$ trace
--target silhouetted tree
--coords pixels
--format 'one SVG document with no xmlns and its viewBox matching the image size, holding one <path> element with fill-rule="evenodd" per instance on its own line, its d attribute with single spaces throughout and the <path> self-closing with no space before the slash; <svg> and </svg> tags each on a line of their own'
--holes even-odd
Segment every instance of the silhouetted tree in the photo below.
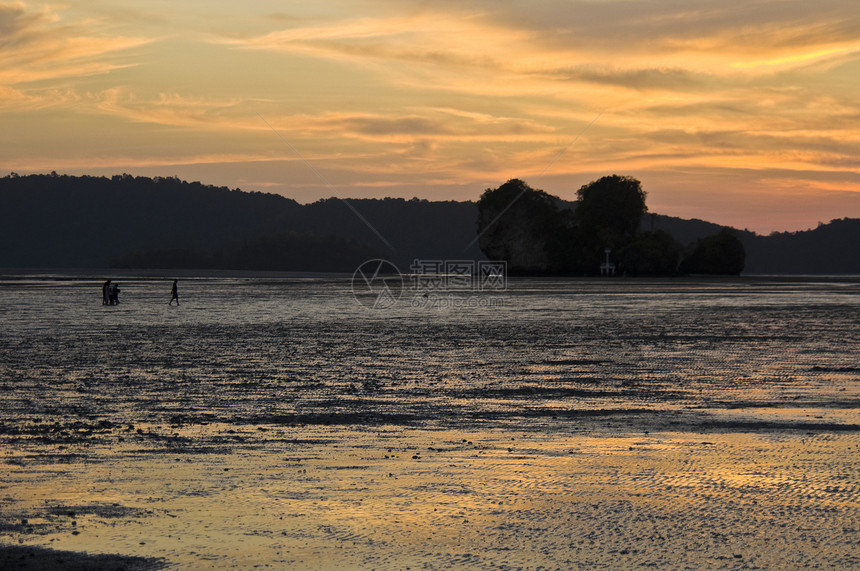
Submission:
<svg viewBox="0 0 860 571">
<path fill-rule="evenodd" d="M 576 218 L 583 235 L 589 237 L 599 249 L 608 248 L 619 250 L 634 240 L 639 229 L 643 214 L 647 211 L 645 200 L 646 194 L 637 179 L 625 176 L 609 175 L 581 187 L 577 193 L 579 201 L 576 211 Z"/>
<path fill-rule="evenodd" d="M 585 185 L 578 192 L 579 202 L 573 211 L 560 200 L 542 191 L 533 189 L 521 180 L 512 179 L 497 189 L 487 189 L 478 202 L 478 229 L 481 249 L 488 258 L 507 260 L 511 273 L 597 274 L 604 259 L 604 250 L 611 247 L 620 272 L 643 275 L 670 275 L 676 273 L 682 248 L 669 234 L 660 231 L 638 234 L 646 208 L 644 192 L 639 181 L 630 177 L 611 175 Z"/>
<path fill-rule="evenodd" d="M 698 240 L 694 250 L 681 262 L 681 272 L 689 274 L 739 275 L 743 271 L 745 264 L 745 248 L 740 240 L 729 228 L 725 228 L 715 235 Z"/>
<path fill-rule="evenodd" d="M 559 243 L 560 236 L 568 226 L 568 215 L 558 207 L 559 199 L 540 190 L 533 189 L 521 179 L 511 179 L 496 189 L 486 189 L 477 203 L 478 209 L 477 228 L 481 251 L 490 259 L 507 261 L 509 271 L 515 273 L 545 273 L 558 265 L 553 258 L 565 249 Z"/>
</svg>

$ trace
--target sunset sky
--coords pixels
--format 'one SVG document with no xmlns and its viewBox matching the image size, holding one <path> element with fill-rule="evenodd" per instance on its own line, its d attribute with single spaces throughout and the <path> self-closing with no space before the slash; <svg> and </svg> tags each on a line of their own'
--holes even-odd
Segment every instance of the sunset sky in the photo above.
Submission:
<svg viewBox="0 0 860 571">
<path fill-rule="evenodd" d="M 70 174 L 172 176 L 222 186 L 279 193 L 305 203 L 331 196 L 476 200 L 482 191 L 515 177 L 569 200 L 580 186 L 609 173 L 641 179 L 650 211 L 716 222 L 761 232 L 806 229 L 833 218 L 860 217 L 860 8 L 855 0 L 729 0 L 325 1 L 319 2 L 186 0 L 25 2 L 0 0 L 0 174 L 56 171 Z"/>
</svg>

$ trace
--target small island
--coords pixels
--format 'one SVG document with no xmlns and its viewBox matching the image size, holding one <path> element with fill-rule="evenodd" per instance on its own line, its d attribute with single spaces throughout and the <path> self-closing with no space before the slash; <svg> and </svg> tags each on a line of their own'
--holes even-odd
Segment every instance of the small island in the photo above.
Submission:
<svg viewBox="0 0 860 571">
<path fill-rule="evenodd" d="M 578 201 L 574 204 L 565 203 L 560 198 L 532 188 L 522 180 L 512 179 L 495 189 L 486 189 L 478 202 L 477 231 L 481 250 L 490 259 L 505 260 L 512 275 L 584 275 L 670 276 L 691 274 L 738 275 L 744 270 L 746 254 L 743 244 L 733 230 L 725 228 L 686 247 L 664 230 L 645 229 L 647 208 L 645 201 L 646 195 L 639 180 L 628 176 L 610 175 L 584 185 L 577 192 Z"/>
</svg>

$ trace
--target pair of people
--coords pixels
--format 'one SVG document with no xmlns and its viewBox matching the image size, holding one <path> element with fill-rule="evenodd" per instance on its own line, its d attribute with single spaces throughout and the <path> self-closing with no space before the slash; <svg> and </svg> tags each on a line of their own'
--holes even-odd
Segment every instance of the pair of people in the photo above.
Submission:
<svg viewBox="0 0 860 571">
<path fill-rule="evenodd" d="M 109 278 L 103 285 L 103 305 L 115 305 L 119 304 L 118 295 L 120 291 L 118 284 L 113 283 Z"/>
<path fill-rule="evenodd" d="M 103 283 L 103 305 L 115 305 L 119 304 L 118 297 L 120 290 L 117 284 L 111 282 L 113 281 L 109 279 Z M 179 304 L 178 287 L 178 280 L 174 280 L 172 286 L 172 296 L 169 304 L 170 306 L 175 301 L 178 306 Z"/>
</svg>

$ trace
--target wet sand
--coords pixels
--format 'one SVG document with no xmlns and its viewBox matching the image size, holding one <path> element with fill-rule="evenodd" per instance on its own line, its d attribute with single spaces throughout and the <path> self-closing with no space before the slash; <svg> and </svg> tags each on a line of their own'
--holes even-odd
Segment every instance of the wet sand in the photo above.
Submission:
<svg viewBox="0 0 860 571">
<path fill-rule="evenodd" d="M 202 292 L 180 310 L 131 304 L 93 314 L 38 317 L 43 308 L 14 309 L 30 316 L 12 321 L 0 337 L 3 409 L 0 420 L 0 567 L 15 569 L 409 569 L 851 568 L 860 567 L 860 377 L 857 294 L 824 286 L 812 296 L 768 289 L 736 296 L 737 284 L 689 287 L 689 297 L 628 288 L 609 296 L 603 286 L 569 296 L 569 284 L 522 288 L 506 308 L 427 314 L 409 308 L 383 316 L 358 312 L 320 284 L 294 286 L 272 281 L 258 298 L 225 313 L 223 301 L 234 284 L 199 284 L 215 309 L 204 308 Z M 294 298 L 319 301 L 313 309 L 286 309 Z"/>
<path fill-rule="evenodd" d="M 6 458 L 2 529 L 4 539 L 78 552 L 100 553 L 104 550 L 164 561 L 168 568 L 414 569 L 418 568 L 539 569 L 655 567 L 662 568 L 750 568 L 855 567 L 860 565 L 860 507 L 857 433 L 773 432 L 633 433 L 593 430 L 581 423 L 547 419 L 539 432 L 426 430 L 387 426 L 146 426 L 140 433 L 117 428 L 87 434 L 86 441 L 20 446 Z M 139 568 L 124 564 L 99 568 Z"/>
</svg>

